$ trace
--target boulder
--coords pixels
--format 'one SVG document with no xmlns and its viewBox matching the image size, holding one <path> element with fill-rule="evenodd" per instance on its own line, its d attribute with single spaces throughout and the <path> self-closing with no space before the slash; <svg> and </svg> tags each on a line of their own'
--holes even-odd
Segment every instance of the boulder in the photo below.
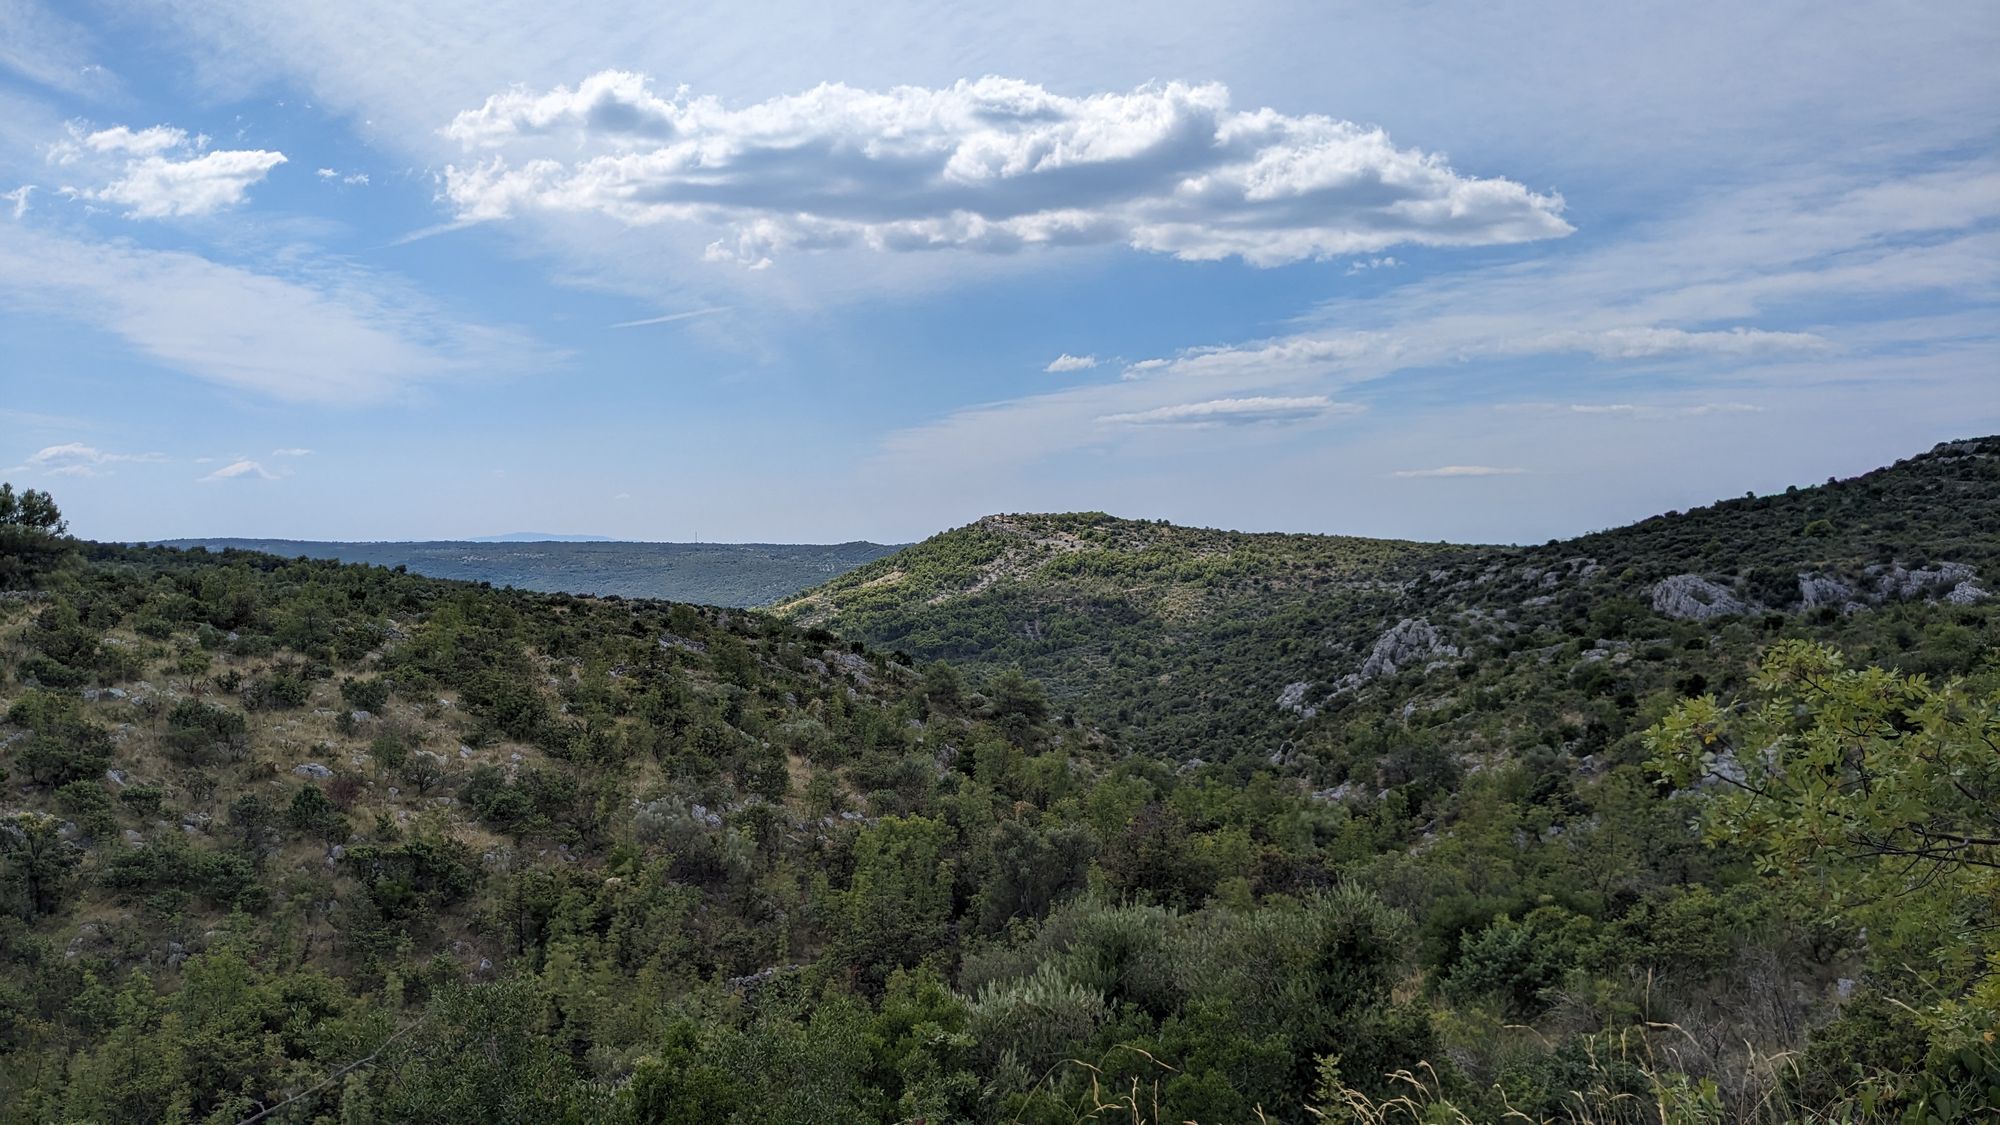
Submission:
<svg viewBox="0 0 2000 1125">
<path fill-rule="evenodd" d="M 1750 612 L 1754 607 L 1739 598 L 1728 588 L 1694 574 L 1682 574 L 1663 579 L 1651 588 L 1652 608 L 1665 616 L 1677 619 L 1703 621 Z"/>
<path fill-rule="evenodd" d="M 1285 685 L 1276 701 L 1278 709 L 1295 713 L 1305 718 L 1310 718 L 1318 713 L 1318 706 L 1305 703 L 1306 695 L 1313 685 L 1308 681 L 1300 681 Z"/>
<path fill-rule="evenodd" d="M 1812 572 L 1801 572 L 1798 576 L 1801 607 L 1808 610 L 1826 606 L 1837 607 L 1846 613 L 1861 608 L 1854 591 L 1847 583 L 1828 575 Z"/>
<path fill-rule="evenodd" d="M 1335 693 L 1352 690 L 1374 680 L 1390 676 L 1418 664 L 1428 665 L 1440 658 L 1457 657 L 1460 651 L 1457 646 L 1446 643 L 1442 632 L 1423 618 L 1405 618 L 1378 637 L 1358 670 L 1343 677 L 1335 686 Z"/>
</svg>

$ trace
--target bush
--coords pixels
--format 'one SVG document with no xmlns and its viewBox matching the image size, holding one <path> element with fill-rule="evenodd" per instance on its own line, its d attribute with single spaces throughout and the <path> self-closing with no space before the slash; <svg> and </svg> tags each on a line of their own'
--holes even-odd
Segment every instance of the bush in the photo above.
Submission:
<svg viewBox="0 0 2000 1125">
<path fill-rule="evenodd" d="M 195 700 L 182 700 L 169 713 L 165 742 L 169 752 L 187 764 L 204 765 L 216 758 L 233 761 L 241 759 L 248 752 L 248 726 L 246 717 L 240 712 L 205 704 Z"/>
<path fill-rule="evenodd" d="M 342 680 L 339 691 L 343 699 L 354 709 L 372 712 L 380 712 L 388 701 L 391 684 L 378 676 L 366 679 L 350 678 Z"/>
</svg>

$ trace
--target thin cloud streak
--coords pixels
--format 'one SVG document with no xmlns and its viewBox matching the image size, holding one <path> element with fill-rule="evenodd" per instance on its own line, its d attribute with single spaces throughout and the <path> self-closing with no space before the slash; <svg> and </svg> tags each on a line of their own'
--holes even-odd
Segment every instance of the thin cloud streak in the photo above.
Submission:
<svg viewBox="0 0 2000 1125">
<path fill-rule="evenodd" d="M 678 322 L 730 311 L 733 306 L 708 306 L 707 307 L 681 312 L 611 324 L 610 328 L 619 329 L 639 327 Z"/>
</svg>

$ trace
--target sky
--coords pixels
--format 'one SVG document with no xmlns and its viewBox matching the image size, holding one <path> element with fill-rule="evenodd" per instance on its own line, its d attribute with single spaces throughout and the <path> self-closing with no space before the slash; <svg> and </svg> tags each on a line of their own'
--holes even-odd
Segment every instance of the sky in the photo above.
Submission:
<svg viewBox="0 0 2000 1125">
<path fill-rule="evenodd" d="M 1728 497 L 1856 474 L 1952 439 L 2000 431 L 2000 9 L 1991 3 L 1514 3 L 739 3 L 303 0 L 0 0 L 0 479 L 51 490 L 82 537 L 447 538 L 527 530 L 654 540 L 908 542 L 993 512 L 1097 510 L 1211 527 L 1537 543 Z"/>
</svg>

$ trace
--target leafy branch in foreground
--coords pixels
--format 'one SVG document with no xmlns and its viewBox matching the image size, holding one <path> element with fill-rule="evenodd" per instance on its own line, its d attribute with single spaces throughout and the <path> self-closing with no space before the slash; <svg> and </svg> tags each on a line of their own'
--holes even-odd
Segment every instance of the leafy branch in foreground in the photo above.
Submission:
<svg viewBox="0 0 2000 1125">
<path fill-rule="evenodd" d="M 1802 640 L 1773 645 L 1755 682 L 1756 699 L 1728 709 L 1709 694 L 1675 707 L 1649 736 L 1653 768 L 1675 785 L 1707 788 L 1701 819 L 1707 837 L 1752 848 L 1767 874 L 1786 880 L 1795 892 L 1862 924 L 1872 958 L 1889 980 L 1921 997 L 1924 1018 L 1949 1042 L 1991 1041 L 2000 1017 L 2000 737 L 2000 695 L 1992 673 L 1940 684 L 1875 668 L 1849 668 L 1836 649 Z"/>
</svg>

